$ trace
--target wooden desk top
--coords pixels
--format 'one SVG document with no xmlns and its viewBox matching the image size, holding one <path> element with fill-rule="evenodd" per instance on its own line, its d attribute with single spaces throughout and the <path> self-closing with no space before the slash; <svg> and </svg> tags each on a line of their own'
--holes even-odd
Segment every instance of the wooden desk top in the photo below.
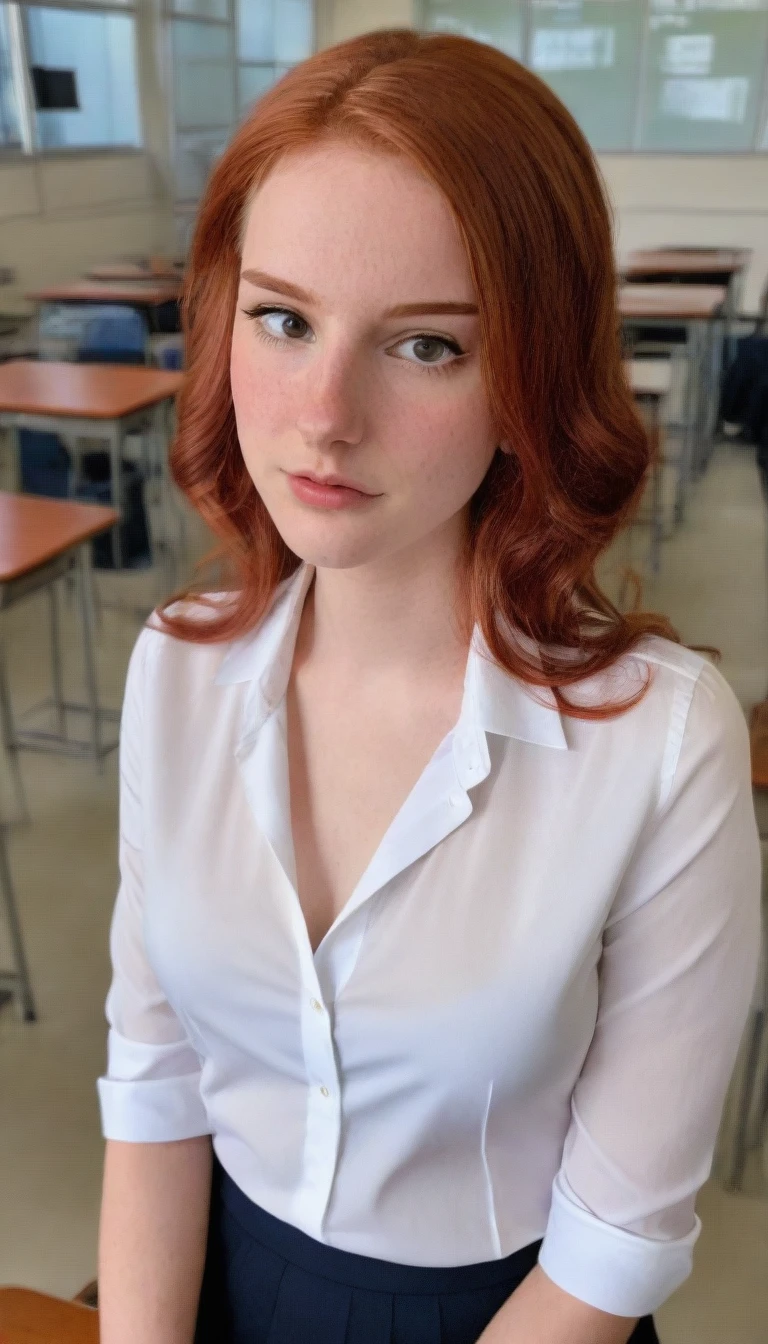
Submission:
<svg viewBox="0 0 768 1344">
<path fill-rule="evenodd" d="M 114 282 L 139 282 L 143 284 L 166 284 L 180 286 L 183 278 L 182 271 L 172 266 L 167 269 L 153 269 L 134 263 L 125 262 L 93 266 L 85 273 L 88 280 Z"/>
<path fill-rule="evenodd" d="M 624 366 L 633 394 L 638 397 L 649 397 L 659 400 L 671 391 L 671 369 L 669 360 L 659 359 L 641 360 L 643 359 L 626 360 Z"/>
<path fill-rule="evenodd" d="M 119 514 L 112 507 L 0 491 L 0 583 L 19 578 L 112 527 L 119 519 Z"/>
<path fill-rule="evenodd" d="M 179 285 L 176 280 L 156 279 L 109 283 L 103 280 L 80 280 L 52 286 L 27 294 L 27 298 L 36 302 L 92 302 L 121 304 L 139 307 L 153 307 L 179 299 Z"/>
<path fill-rule="evenodd" d="M 184 380 L 182 373 L 141 366 L 14 360 L 0 364 L 0 411 L 99 420 L 115 420 L 175 396 Z"/>
<path fill-rule="evenodd" d="M 73 1302 L 64 1301 L 30 1289 L 9 1287 L 0 1289 L 0 1344 L 99 1344 L 98 1311 Z"/>
<path fill-rule="evenodd" d="M 740 249 L 712 249 L 688 252 L 641 250 L 631 252 L 620 267 L 623 275 L 656 274 L 683 275 L 687 273 L 721 273 L 725 279 L 745 269 L 750 256 Z"/>
<path fill-rule="evenodd" d="M 726 301 L 726 289 L 720 286 L 657 284 L 627 284 L 619 288 L 619 311 L 623 319 L 651 319 L 688 320 L 712 318 Z"/>
</svg>

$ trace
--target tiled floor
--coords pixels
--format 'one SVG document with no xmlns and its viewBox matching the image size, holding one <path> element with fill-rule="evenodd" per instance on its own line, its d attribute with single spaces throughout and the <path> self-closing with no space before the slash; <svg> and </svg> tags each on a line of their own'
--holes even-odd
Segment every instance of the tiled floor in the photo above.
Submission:
<svg viewBox="0 0 768 1344">
<path fill-rule="evenodd" d="M 34 822 L 10 832 L 10 849 L 40 1015 L 37 1024 L 24 1027 L 7 1007 L 0 1016 L 0 1281 L 26 1284 L 71 1296 L 94 1274 L 101 1152 L 94 1082 L 104 1063 L 103 1001 L 108 981 L 107 933 L 115 889 L 116 760 L 111 756 L 101 776 L 89 765 L 49 757 L 27 756 L 22 764 Z M 696 491 L 684 525 L 664 544 L 662 573 L 646 590 L 644 602 L 668 613 L 687 642 L 719 645 L 723 654 L 721 666 L 746 708 L 768 691 L 768 586 L 766 582 L 766 517 L 751 452 L 737 445 L 721 446 Z M 713 1179 L 702 1190 L 697 1209 L 704 1224 L 692 1276 L 656 1315 L 663 1344 L 765 1344 L 768 1339 L 768 1204 L 758 1151 L 752 1154 L 742 1194 L 726 1194 Z M 35 598 L 12 613 L 9 623 L 13 681 L 19 706 L 32 703 L 45 688 L 45 605 Z M 127 658 L 137 631 L 137 619 L 105 608 L 98 652 L 104 701 L 118 705 Z M 607 584 L 616 586 L 621 563 L 642 564 L 645 537 L 640 532 L 614 552 L 603 567 Z M 150 576 L 139 575 L 103 581 L 104 597 L 118 590 L 125 601 L 139 601 Z M 72 684 L 79 680 L 77 641 L 71 638 L 68 649 Z M 7 816 L 12 802 L 7 778 L 0 782 L 0 797 Z M 0 924 L 0 963 L 6 960 L 7 947 Z"/>
</svg>

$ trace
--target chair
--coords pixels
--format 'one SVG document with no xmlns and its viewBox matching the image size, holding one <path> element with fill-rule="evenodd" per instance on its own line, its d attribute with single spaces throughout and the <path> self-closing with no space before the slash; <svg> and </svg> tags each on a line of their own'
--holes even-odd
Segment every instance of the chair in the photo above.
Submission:
<svg viewBox="0 0 768 1344">
<path fill-rule="evenodd" d="M 99 1334 L 98 1312 L 78 1301 L 66 1301 L 34 1290 L 16 1287 L 0 1288 L 0 1341 L 4 1344 L 98 1344 Z"/>
<path fill-rule="evenodd" d="M 118 305 L 99 305 L 83 324 L 76 360 L 83 363 L 112 363 L 141 365 L 147 363 L 147 327 L 139 311 Z"/>
</svg>

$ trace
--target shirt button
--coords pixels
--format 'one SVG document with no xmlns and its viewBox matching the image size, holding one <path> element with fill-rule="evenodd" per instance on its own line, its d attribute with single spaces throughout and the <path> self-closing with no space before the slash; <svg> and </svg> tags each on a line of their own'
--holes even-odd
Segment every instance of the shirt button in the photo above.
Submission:
<svg viewBox="0 0 768 1344">
<path fill-rule="evenodd" d="M 311 1006 L 316 1012 L 321 1013 L 323 1012 L 323 1005 L 315 998 L 310 999 Z"/>
<path fill-rule="evenodd" d="M 462 799 L 462 795 L 458 793 L 453 793 L 449 796 L 449 800 L 451 807 L 457 808 L 461 806 Z"/>
<path fill-rule="evenodd" d="M 320 1088 L 321 1095 L 327 1099 L 330 1095 L 329 1089 L 323 1084 Z"/>
</svg>

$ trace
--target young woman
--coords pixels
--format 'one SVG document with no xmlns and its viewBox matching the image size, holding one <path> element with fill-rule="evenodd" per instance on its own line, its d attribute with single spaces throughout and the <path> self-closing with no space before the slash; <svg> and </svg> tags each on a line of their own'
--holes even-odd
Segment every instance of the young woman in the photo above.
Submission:
<svg viewBox="0 0 768 1344">
<path fill-rule="evenodd" d="M 215 168 L 198 222 L 185 291 L 189 364 L 172 463 L 177 481 L 222 541 L 236 573 L 221 593 L 172 604 L 141 634 L 129 669 L 121 746 L 121 884 L 113 926 L 109 1072 L 100 1084 L 107 1149 L 99 1272 L 103 1344 L 540 1344 L 648 1344 L 657 1339 L 651 1314 L 688 1275 L 700 1226 L 694 1200 L 707 1175 L 757 966 L 759 860 L 744 719 L 722 676 L 657 617 L 620 614 L 597 588 L 593 566 L 639 498 L 649 451 L 622 374 L 609 220 L 592 155 L 572 119 L 545 85 L 501 53 L 460 38 L 388 31 L 317 54 L 262 99 Z"/>
</svg>

